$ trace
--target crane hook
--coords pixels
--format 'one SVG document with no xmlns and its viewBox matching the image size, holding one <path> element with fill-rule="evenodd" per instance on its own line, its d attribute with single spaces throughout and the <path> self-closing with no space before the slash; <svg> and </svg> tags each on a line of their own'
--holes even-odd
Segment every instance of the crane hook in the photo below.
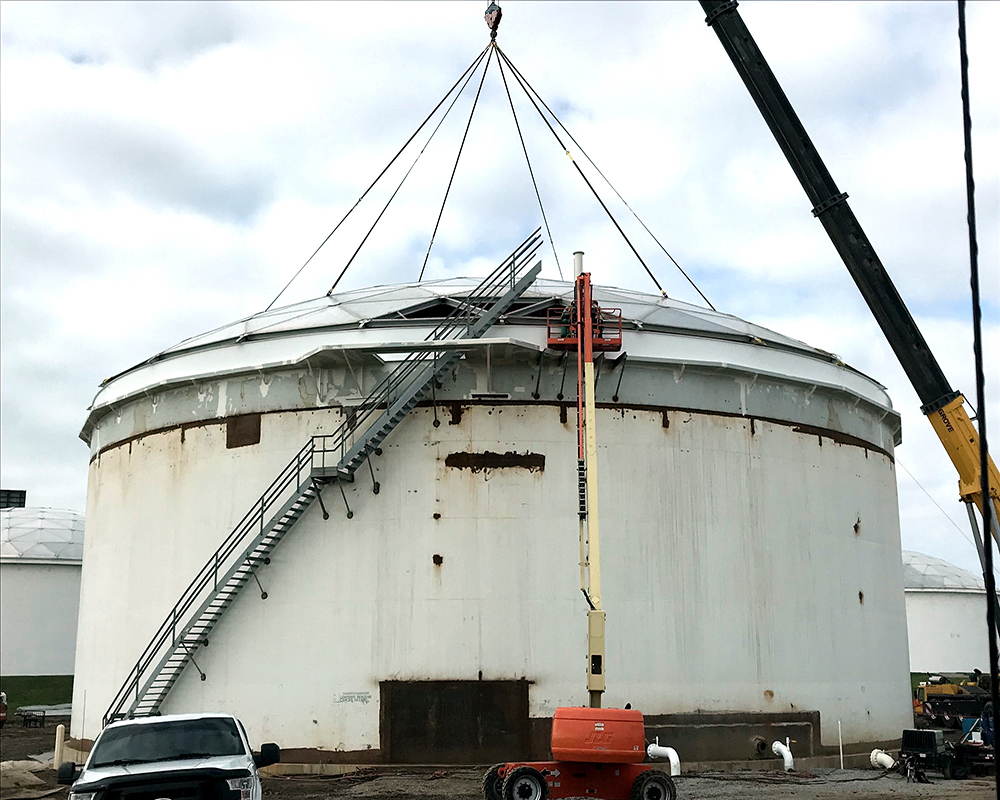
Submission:
<svg viewBox="0 0 1000 800">
<path fill-rule="evenodd" d="M 495 41 L 497 35 L 497 31 L 502 17 L 502 12 L 500 6 L 495 2 L 490 2 L 484 17 L 487 25 L 491 31 L 491 41 Z"/>
</svg>

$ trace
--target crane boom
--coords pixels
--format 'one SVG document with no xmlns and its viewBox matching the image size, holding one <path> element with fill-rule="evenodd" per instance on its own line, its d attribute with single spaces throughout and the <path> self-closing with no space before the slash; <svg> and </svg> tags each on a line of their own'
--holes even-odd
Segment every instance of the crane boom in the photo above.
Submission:
<svg viewBox="0 0 1000 800">
<path fill-rule="evenodd" d="M 960 392 L 953 390 L 847 202 L 847 195 L 839 190 L 737 10 L 737 0 L 699 0 L 706 13 L 706 23 L 714 29 L 813 205 L 812 213 L 820 219 L 918 395 L 925 413 L 959 475 L 959 493 L 967 508 L 980 559 L 987 593 L 987 615 L 994 728 L 1000 727 L 1000 681 L 995 628 L 1000 627 L 1000 599 L 996 596 L 990 535 L 1000 543 L 1000 525 L 997 512 L 1000 507 L 1000 472 L 980 442 L 979 432 L 963 407 L 964 399 Z M 985 523 L 985 543 L 980 536 L 972 505 L 977 506 Z M 959 3 L 960 35 L 964 28 L 964 9 Z M 1000 771 L 997 775 L 997 795 L 1000 799 Z M 963 73 L 963 93 L 967 90 Z"/>
<path fill-rule="evenodd" d="M 812 204 L 812 213 L 821 221 L 920 399 L 922 412 L 927 416 L 958 473 L 960 498 L 984 510 L 980 479 L 979 433 L 966 412 L 962 394 L 952 388 L 846 200 L 848 195 L 840 191 L 739 14 L 736 0 L 700 0 L 708 25 L 714 29 Z M 996 506 L 1000 488 L 1000 472 L 991 458 L 988 463 L 991 498 Z M 992 535 L 1000 541 L 997 525 L 992 525 Z"/>
</svg>

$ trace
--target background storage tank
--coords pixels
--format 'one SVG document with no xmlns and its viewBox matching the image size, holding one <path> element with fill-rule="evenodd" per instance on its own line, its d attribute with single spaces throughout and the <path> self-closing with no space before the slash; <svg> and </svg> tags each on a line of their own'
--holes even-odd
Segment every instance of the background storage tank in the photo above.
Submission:
<svg viewBox="0 0 1000 800">
<path fill-rule="evenodd" d="M 753 757 L 752 735 L 792 737 L 803 756 L 836 746 L 839 719 L 849 750 L 895 739 L 911 723 L 906 631 L 893 454 L 900 423 L 882 386 L 826 353 L 734 317 L 639 292 L 595 287 L 597 301 L 624 314 L 624 353 L 599 360 L 597 385 L 604 603 L 607 613 L 607 706 L 633 704 L 685 760 Z M 483 762 L 545 753 L 554 708 L 585 703 L 586 614 L 578 585 L 575 359 L 546 349 L 546 314 L 572 299 L 572 283 L 539 280 L 481 340 L 462 344 L 464 355 L 392 433 L 351 483 L 327 485 L 232 603 L 165 698 L 161 711 L 226 710 L 240 715 L 254 739 L 279 741 L 290 760 Z M 87 541 L 72 736 L 93 739 L 114 696 L 186 586 L 310 436 L 334 430 L 403 356 L 415 349 L 478 282 L 454 279 L 347 292 L 262 313 L 183 342 L 103 384 L 80 435 L 91 447 Z"/>
<path fill-rule="evenodd" d="M 0 637 L 3 643 L 0 649 L 0 673 L 4 676 L 68 676 L 73 675 L 79 603 L 84 534 L 84 515 L 70 510 L 28 507 L 0 509 Z"/>
<path fill-rule="evenodd" d="M 989 664 L 984 581 L 968 571 L 941 559 L 913 551 L 903 551 L 904 579 L 911 671 L 919 673 L 972 673 L 975 668 L 987 673 Z"/>
</svg>

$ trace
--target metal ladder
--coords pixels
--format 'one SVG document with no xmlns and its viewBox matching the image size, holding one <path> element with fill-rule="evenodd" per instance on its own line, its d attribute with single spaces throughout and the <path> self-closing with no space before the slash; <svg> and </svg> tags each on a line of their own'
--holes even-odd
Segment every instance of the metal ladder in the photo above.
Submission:
<svg viewBox="0 0 1000 800">
<path fill-rule="evenodd" d="M 426 337 L 428 347 L 411 353 L 355 408 L 333 434 L 312 436 L 256 501 L 191 582 L 152 637 L 114 697 L 103 718 L 104 726 L 117 719 L 154 715 L 188 664 L 195 666 L 203 682 L 207 677 L 193 658 L 199 648 L 208 644 L 209 634 L 247 583 L 256 581 L 263 600 L 267 597 L 255 572 L 270 561 L 269 555 L 316 499 L 321 504 L 324 520 L 329 518 L 321 496 L 323 486 L 334 481 L 352 481 L 356 472 L 430 389 L 433 384 L 462 357 L 462 350 L 448 349 L 448 342 L 480 338 L 534 282 L 542 266 L 526 267 L 542 243 L 538 229 L 460 303 L 456 310 Z"/>
</svg>

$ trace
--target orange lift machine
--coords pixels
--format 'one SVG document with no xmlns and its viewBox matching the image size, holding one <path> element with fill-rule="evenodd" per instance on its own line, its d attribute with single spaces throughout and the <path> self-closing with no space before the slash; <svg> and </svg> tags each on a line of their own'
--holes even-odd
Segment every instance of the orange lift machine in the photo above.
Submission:
<svg viewBox="0 0 1000 800">
<path fill-rule="evenodd" d="M 581 590 L 588 604 L 588 641 L 587 684 L 590 707 L 557 708 L 553 719 L 551 745 L 554 762 L 511 762 L 494 765 L 483 778 L 483 800 L 558 800 L 571 797 L 597 797 L 606 800 L 674 800 L 677 794 L 671 777 L 642 763 L 646 751 L 643 716 L 638 710 L 601 708 L 601 698 L 605 688 L 605 615 L 601 599 L 596 452 L 596 429 L 594 351 L 618 351 L 622 345 L 622 318 L 620 309 L 602 309 L 593 298 L 590 277 L 582 268 L 583 252 L 574 253 L 575 277 L 574 299 L 566 309 L 551 309 L 548 318 L 547 346 L 553 350 L 576 351 L 578 371 L 578 466 L 580 573 Z"/>
</svg>

